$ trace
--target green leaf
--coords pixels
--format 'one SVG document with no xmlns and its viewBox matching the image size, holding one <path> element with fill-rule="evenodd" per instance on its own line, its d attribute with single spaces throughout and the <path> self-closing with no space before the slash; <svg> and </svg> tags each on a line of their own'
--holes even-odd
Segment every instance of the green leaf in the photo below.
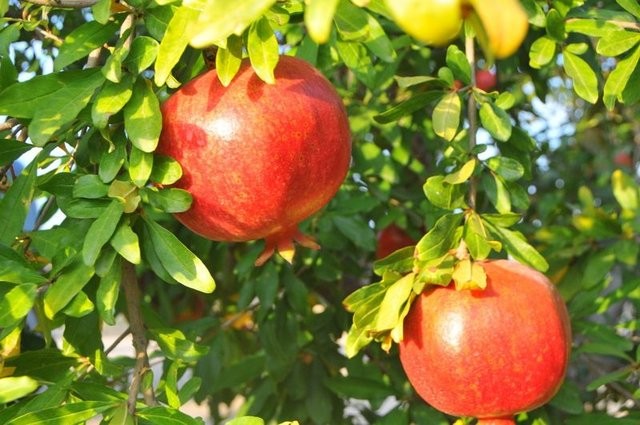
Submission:
<svg viewBox="0 0 640 425">
<path fill-rule="evenodd" d="M 615 105 L 616 99 L 622 101 L 622 94 L 631 79 L 632 75 L 638 66 L 640 59 L 640 46 L 635 48 L 632 54 L 618 61 L 614 70 L 610 72 L 604 86 L 603 100 L 608 109 L 612 110 Z"/>
<path fill-rule="evenodd" d="M 10 377 L 0 378 L 0 404 L 8 403 L 23 397 L 33 392 L 40 386 L 37 381 L 27 376 L 22 376 L 18 377 Z"/>
<path fill-rule="evenodd" d="M 385 62 L 392 63 L 398 58 L 393 44 L 385 32 L 382 26 L 374 16 L 368 13 L 367 12 L 368 26 L 368 37 L 364 42 L 367 48 L 375 55 Z"/>
<path fill-rule="evenodd" d="M 316 43 L 321 44 L 327 42 L 331 33 L 333 18 L 340 0 L 311 0 L 305 2 L 304 21 L 305 25 L 312 40 Z"/>
<path fill-rule="evenodd" d="M 165 384 L 165 391 L 168 403 L 170 408 L 176 409 L 180 409 L 181 403 L 178 393 L 178 373 L 180 366 L 179 362 L 171 362 L 168 369 L 166 373 Z"/>
<path fill-rule="evenodd" d="M 459 169 L 454 172 L 447 175 L 444 179 L 444 183 L 453 184 L 461 184 L 469 180 L 469 178 L 473 175 L 477 162 L 475 158 L 468 161 Z"/>
<path fill-rule="evenodd" d="M 408 99 L 378 115 L 374 116 L 374 120 L 381 124 L 385 124 L 393 122 L 405 116 L 424 108 L 431 103 L 442 98 L 442 91 L 429 91 L 415 94 Z"/>
<path fill-rule="evenodd" d="M 640 4 L 635 0 L 616 0 L 619 5 L 627 11 L 632 14 L 637 18 L 640 18 Z"/>
<path fill-rule="evenodd" d="M 437 175 L 428 178 L 423 187 L 423 190 L 427 198 L 433 205 L 443 209 L 452 210 L 457 208 L 461 208 L 467 206 L 464 200 L 465 194 L 465 187 L 457 184 L 450 184 L 446 182 L 446 176 Z"/>
<path fill-rule="evenodd" d="M 511 197 L 504 180 L 501 176 L 493 173 L 490 175 L 484 175 L 482 181 L 483 187 L 489 199 L 499 213 L 503 214 L 507 214 L 511 212 Z"/>
<path fill-rule="evenodd" d="M 6 425 L 31 425 L 35 424 L 44 425 L 68 425 L 82 423 L 109 409 L 116 407 L 118 403 L 112 402 L 82 401 L 71 403 L 60 406 L 22 414 L 10 420 Z"/>
<path fill-rule="evenodd" d="M 63 311 L 66 316 L 77 318 L 81 318 L 94 311 L 95 307 L 93 303 L 83 291 L 80 291 L 73 299 Z"/>
<path fill-rule="evenodd" d="M 110 240 L 114 233 L 123 213 L 123 204 L 117 200 L 113 200 L 110 204 L 100 215 L 90 227 L 85 238 L 82 250 L 82 255 L 84 263 L 88 266 L 93 266 L 97 259 L 103 246 Z"/>
<path fill-rule="evenodd" d="M 21 156 L 23 154 L 33 148 L 33 146 L 29 144 L 15 140 L 11 139 L 0 139 L 0 167 L 11 163 Z"/>
<path fill-rule="evenodd" d="M 225 39 L 232 34 L 240 35 L 251 23 L 259 19 L 275 2 L 275 0 L 248 0 L 240 2 L 230 2 L 226 0 L 204 0 L 202 6 L 202 10 L 198 11 L 197 19 L 186 24 L 195 26 L 195 34 L 190 40 L 190 44 L 196 48 L 202 48 Z"/>
<path fill-rule="evenodd" d="M 104 84 L 92 104 L 91 114 L 93 123 L 99 128 L 106 128 L 110 117 L 119 112 L 130 100 L 133 92 L 133 79 L 127 76 L 118 83 L 114 83 L 108 80 Z"/>
<path fill-rule="evenodd" d="M 612 187 L 613 193 L 617 201 L 623 209 L 634 211 L 637 211 L 640 205 L 640 196 L 639 189 L 632 177 L 618 169 L 613 172 L 612 177 Z"/>
<path fill-rule="evenodd" d="M 209 348 L 191 341 L 180 331 L 176 329 L 162 328 L 151 329 L 150 332 L 158 343 L 166 357 L 173 360 L 189 363 L 195 362 L 207 353 Z"/>
<path fill-rule="evenodd" d="M 457 92 L 450 92 L 443 97 L 437 104 L 433 112 L 432 121 L 433 119 L 433 128 L 435 133 L 446 140 L 451 141 L 456 136 L 460 122 L 461 108 L 461 99 Z"/>
<path fill-rule="evenodd" d="M 251 64 L 257 75 L 264 81 L 269 84 L 275 84 L 274 70 L 278 62 L 279 56 L 279 46 L 273 30 L 267 19 L 263 17 L 252 25 L 249 30 L 248 37 L 247 48 Z"/>
<path fill-rule="evenodd" d="M 132 182 L 138 187 L 141 188 L 145 186 L 151 175 L 153 167 L 154 158 L 153 154 L 145 152 L 133 146 L 130 151 L 129 158 L 128 172 Z"/>
<path fill-rule="evenodd" d="M 574 91 L 582 98 L 594 105 L 598 99 L 598 80 L 595 72 L 585 60 L 565 49 L 563 52 L 564 64 L 564 68 L 568 75 L 572 78 Z"/>
<path fill-rule="evenodd" d="M 471 66 L 464 52 L 462 52 L 454 43 L 447 48 L 446 61 L 448 67 L 452 72 L 455 78 L 461 81 L 466 85 L 471 84 L 471 75 L 472 71 Z"/>
<path fill-rule="evenodd" d="M 140 74 L 141 73 L 153 64 L 157 56 L 159 48 L 159 43 L 153 38 L 146 36 L 136 36 L 132 42 L 129 53 L 123 63 L 134 75 Z"/>
<path fill-rule="evenodd" d="M 154 81 L 156 86 L 162 86 L 170 76 L 173 68 L 179 61 L 191 38 L 197 28 L 194 24 L 198 19 L 201 11 L 185 6 L 181 6 L 176 10 L 168 24 L 158 50 L 155 66 Z M 224 39 L 226 37 L 220 37 L 218 40 Z M 224 19 L 224 14 L 219 16 Z M 211 25 L 217 25 L 212 22 Z"/>
<path fill-rule="evenodd" d="M 65 356 L 57 349 L 53 348 L 46 348 L 37 350 L 23 352 L 17 356 L 11 357 L 5 359 L 5 367 L 15 367 L 14 376 L 29 376 L 40 381 L 51 382 L 61 381 L 71 368 L 79 365 L 79 359 Z"/>
<path fill-rule="evenodd" d="M 149 218 L 145 216 L 145 225 L 150 235 L 154 250 L 160 262 L 173 279 L 186 286 L 199 291 L 207 293 L 213 292 L 215 288 L 215 281 L 202 261 L 197 257 L 173 234 Z"/>
<path fill-rule="evenodd" d="M 12 326 L 24 318 L 32 308 L 37 294 L 37 285 L 30 283 L 25 283 L 14 287 L 4 294 L 0 300 L 0 327 L 8 327 Z"/>
<path fill-rule="evenodd" d="M 55 314 L 62 310 L 83 288 L 94 275 L 94 268 L 86 265 L 80 261 L 76 261 L 64 269 L 64 271 L 50 287 L 45 294 L 44 299 L 44 311 L 48 318 L 53 318 Z"/>
<path fill-rule="evenodd" d="M 559 42 L 563 42 L 566 37 L 566 32 L 564 19 L 557 9 L 550 9 L 547 14 L 546 25 L 546 31 L 549 36 Z"/>
<path fill-rule="evenodd" d="M 463 216 L 462 214 L 455 213 L 451 213 L 443 216 L 436 222 L 434 226 L 418 243 L 416 247 L 417 259 L 423 262 L 425 262 L 440 258 L 444 255 L 457 244 L 456 237 L 457 229 Z"/>
<path fill-rule="evenodd" d="M 483 225 L 481 217 L 477 213 L 473 212 L 466 218 L 463 237 L 471 256 L 475 260 L 482 260 L 487 258 L 491 252 L 492 246 L 489 235 L 484 225 Z"/>
<path fill-rule="evenodd" d="M 486 164 L 490 169 L 502 177 L 505 181 L 514 181 L 520 179 L 524 174 L 525 170 L 521 163 L 511 158 L 502 156 L 496 156 L 487 160 Z"/>
<path fill-rule="evenodd" d="M 391 330 L 397 327 L 401 321 L 401 316 L 405 306 L 409 299 L 412 292 L 414 281 L 414 274 L 410 273 L 401 278 L 387 288 L 385 294 L 378 311 L 374 327 L 377 332 L 384 330 Z"/>
<path fill-rule="evenodd" d="M 363 249 L 370 250 L 372 249 L 375 243 L 375 236 L 372 229 L 366 223 L 356 217 L 335 216 L 331 219 L 339 231 L 357 246 Z"/>
<path fill-rule="evenodd" d="M 116 83 L 120 82 L 123 76 L 123 62 L 127 57 L 130 51 L 129 36 L 133 29 L 131 28 L 120 33 L 120 37 L 117 42 L 111 53 L 107 58 L 104 65 L 102 67 L 101 72 L 107 80 Z"/>
<path fill-rule="evenodd" d="M 29 166 L 25 168 L 21 174 L 13 183 L 8 190 L 0 200 L 0 224 L 0 244 L 10 245 L 14 242 L 14 238 L 22 233 L 24 224 L 27 218 L 35 190 L 37 166 L 37 160 L 33 160 Z"/>
<path fill-rule="evenodd" d="M 98 174 L 103 182 L 106 183 L 113 181 L 118 174 L 126 159 L 126 141 L 117 139 L 114 141 L 115 145 L 111 150 L 103 153 L 100 160 Z"/>
<path fill-rule="evenodd" d="M 100 47 L 108 41 L 118 29 L 119 23 L 116 21 L 109 22 L 104 25 L 96 21 L 89 21 L 77 27 L 64 38 L 64 43 L 59 47 L 59 52 L 54 61 L 54 71 L 58 71 L 78 60 L 85 57 L 95 49 Z"/>
<path fill-rule="evenodd" d="M 628 31 L 616 31 L 608 34 L 600 39 L 596 47 L 596 50 L 598 54 L 606 56 L 618 56 L 628 51 L 639 43 L 640 43 L 640 34 Z"/>
<path fill-rule="evenodd" d="M 566 32 L 575 32 L 594 37 L 602 37 L 607 35 L 608 33 L 616 31 L 621 31 L 620 27 L 612 23 L 605 20 L 597 19 L 581 19 L 577 18 L 568 20 L 565 26 Z"/>
<path fill-rule="evenodd" d="M 145 79 L 138 79 L 134 87 L 134 91 L 130 100 L 124 107 L 125 127 L 129 138 L 134 146 L 144 152 L 153 152 L 157 145 L 162 127 L 162 117 L 158 99 L 151 86 L 150 82 Z"/>
<path fill-rule="evenodd" d="M 511 137 L 512 131 L 512 125 L 510 117 L 504 110 L 491 102 L 486 102 L 481 105 L 479 114 L 482 125 L 497 141 L 507 141 Z"/>
<path fill-rule="evenodd" d="M 96 89 L 103 83 L 104 79 L 98 69 L 88 69 L 86 70 L 61 72 L 38 76 L 24 82 L 11 85 L 0 93 L 0 114 L 23 118 L 32 118 L 28 128 L 30 138 L 36 146 L 43 146 L 56 131 L 75 119 L 81 110 L 86 106 Z"/>
<path fill-rule="evenodd" d="M 519 232 L 502 227 L 496 226 L 490 222 L 485 220 L 484 223 L 489 230 L 498 240 L 502 242 L 507 252 L 514 258 L 521 263 L 526 264 L 544 273 L 549 267 L 547 262 L 543 256 L 525 240 L 524 236 Z"/>
<path fill-rule="evenodd" d="M 95 199 L 105 197 L 108 192 L 108 185 L 104 184 L 98 175 L 92 174 L 88 174 L 79 177 L 75 182 L 73 189 L 73 197 L 80 198 Z"/>
<path fill-rule="evenodd" d="M 98 0 L 91 8 L 92 14 L 95 20 L 103 25 L 108 23 L 108 21 L 111 15 L 111 0 Z"/>
<path fill-rule="evenodd" d="M 186 211 L 191 207 L 192 201 L 192 195 L 187 191 L 182 189 L 172 188 L 162 189 L 158 190 L 154 188 L 146 188 L 142 191 L 142 195 L 145 201 L 152 205 L 153 207 L 165 212 L 172 213 L 177 213 Z"/>
<path fill-rule="evenodd" d="M 543 36 L 533 41 L 529 54 L 529 63 L 532 68 L 539 69 L 551 63 L 555 55 L 556 49 L 556 42 L 548 36 Z"/>
<path fill-rule="evenodd" d="M 219 79 L 223 86 L 227 87 L 240 68 L 242 61 L 242 40 L 240 36 L 232 35 L 228 37 L 226 44 L 226 48 L 219 48 L 216 55 L 216 71 Z"/>
<path fill-rule="evenodd" d="M 150 178 L 151 181 L 162 185 L 170 185 L 178 181 L 182 176 L 182 169 L 179 163 L 171 157 L 160 155 L 154 155 L 154 162 Z"/>
<path fill-rule="evenodd" d="M 100 316 L 108 325 L 115 325 L 115 308 L 119 295 L 120 283 L 122 279 L 122 273 L 121 260 L 116 259 L 107 273 L 101 278 L 96 295 L 97 309 Z"/>
<path fill-rule="evenodd" d="M 338 4 L 335 15 L 335 25 L 340 35 L 340 39 L 346 41 L 363 41 L 369 32 L 368 23 L 369 22 L 367 14 L 362 8 L 358 7 L 349 1 L 339 1 Z"/>
<path fill-rule="evenodd" d="M 110 241 L 111 246 L 124 258 L 128 261 L 134 264 L 140 264 L 141 260 L 140 247 L 137 234 L 132 230 L 128 223 L 122 223 L 115 232 Z"/>
<path fill-rule="evenodd" d="M 46 282 L 46 278 L 36 271 L 30 268 L 20 259 L 21 261 L 0 257 L 0 282 L 5 282 L 17 284 L 30 283 L 40 284 Z"/>
</svg>

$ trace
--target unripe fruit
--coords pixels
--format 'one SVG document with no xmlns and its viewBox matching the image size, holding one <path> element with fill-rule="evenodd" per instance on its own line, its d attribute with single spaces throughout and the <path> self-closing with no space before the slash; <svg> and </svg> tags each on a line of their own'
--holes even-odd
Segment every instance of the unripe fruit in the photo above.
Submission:
<svg viewBox="0 0 640 425">
<path fill-rule="evenodd" d="M 462 7 L 461 0 L 386 0 L 387 6 L 397 24 L 408 34 L 425 43 L 437 46 L 441 46 L 453 40 L 458 34 L 462 26 Z"/>
<path fill-rule="evenodd" d="M 567 310 L 559 294 L 551 282 L 543 274 L 513 261 L 499 260 L 480 263 L 487 273 L 487 287 L 483 290 L 456 290 L 453 283 L 446 287 L 434 286 L 422 293 L 414 303 L 404 323 L 404 338 L 400 345 L 400 359 L 410 382 L 420 396 L 432 406 L 450 415 L 479 417 L 482 424 L 513 423 L 511 417 L 517 413 L 533 409 L 549 401 L 559 389 L 567 368 L 570 351 L 571 333 Z"/>
<path fill-rule="evenodd" d="M 183 176 L 175 185 L 192 193 L 193 203 L 189 210 L 177 215 L 177 219 L 193 231 L 207 238 L 218 241 L 244 241 L 266 239 L 265 251 L 256 263 L 261 264 L 277 249 L 289 262 L 293 254 L 293 240 L 314 248 L 318 246 L 298 231 L 298 224 L 325 206 L 337 191 L 349 169 L 351 143 L 348 119 L 340 97 L 323 75 L 306 62 L 292 57 L 282 56 L 275 70 L 276 84 L 265 84 L 254 72 L 248 61 L 244 61 L 237 75 L 226 88 L 222 86 L 214 69 L 185 84 L 162 105 L 163 127 L 157 152 L 175 158 L 182 166 Z"/>
<path fill-rule="evenodd" d="M 489 50 L 493 56 L 499 59 L 507 57 L 515 53 L 522 43 L 528 31 L 528 15 L 518 0 L 468 0 L 468 1 L 479 18 L 485 33 Z"/>
</svg>

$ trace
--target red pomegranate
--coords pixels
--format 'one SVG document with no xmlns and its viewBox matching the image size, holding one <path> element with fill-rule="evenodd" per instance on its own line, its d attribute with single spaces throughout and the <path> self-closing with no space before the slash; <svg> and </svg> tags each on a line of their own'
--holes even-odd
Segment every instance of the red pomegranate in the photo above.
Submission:
<svg viewBox="0 0 640 425">
<path fill-rule="evenodd" d="M 318 248 L 314 241 L 299 232 L 298 224 L 324 207 L 335 194 L 346 176 L 350 162 L 351 143 L 348 119 L 340 97 L 325 77 L 307 62 L 292 57 L 282 56 L 275 70 L 276 84 L 265 84 L 254 72 L 248 61 L 244 61 L 237 75 L 225 89 L 220 82 L 214 69 L 185 84 L 162 105 L 163 127 L 157 152 L 176 158 L 183 168 L 183 176 L 176 186 L 190 192 L 193 197 L 192 207 L 176 218 L 193 231 L 212 240 L 233 242 L 266 239 L 265 250 L 256 263 L 261 264 L 277 250 L 291 261 L 294 240 L 306 246 Z"/>
<path fill-rule="evenodd" d="M 487 69 L 479 69 L 475 71 L 476 87 L 488 92 L 494 89 L 497 84 L 497 76 L 495 72 L 491 70 Z"/>
<path fill-rule="evenodd" d="M 416 243 L 411 236 L 407 234 L 407 232 L 395 224 L 391 224 L 380 231 L 377 237 L 377 243 L 375 256 L 377 260 L 383 258 L 399 249 L 413 245 Z"/>
<path fill-rule="evenodd" d="M 453 284 L 446 287 L 435 286 L 423 292 L 415 302 L 404 324 L 404 339 L 400 344 L 400 360 L 412 386 L 427 403 L 448 414 L 456 416 L 473 416 L 479 418 L 479 424 L 514 424 L 513 415 L 536 408 L 551 399 L 560 387 L 566 371 L 570 352 L 571 334 L 568 314 L 565 305 L 552 283 L 543 274 L 508 259 L 481 263 L 487 274 L 487 287 L 483 290 L 466 290 L 456 291 Z"/>
</svg>

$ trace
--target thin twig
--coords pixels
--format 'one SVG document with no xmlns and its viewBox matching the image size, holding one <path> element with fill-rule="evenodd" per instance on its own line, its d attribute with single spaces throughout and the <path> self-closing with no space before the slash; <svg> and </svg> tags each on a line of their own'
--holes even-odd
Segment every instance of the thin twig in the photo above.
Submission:
<svg viewBox="0 0 640 425">
<path fill-rule="evenodd" d="M 476 137 L 478 129 L 476 103 L 473 91 L 469 96 L 467 108 L 467 116 L 469 124 L 469 150 L 472 151 L 476 145 Z M 471 67 L 471 84 L 474 88 L 476 84 L 475 73 L 475 53 L 474 38 L 471 36 L 467 36 L 465 40 L 465 53 Z M 476 208 L 477 188 L 477 180 L 473 175 L 469 182 L 469 192 L 468 196 L 469 206 L 472 210 Z"/>
<path fill-rule="evenodd" d="M 136 409 L 137 398 L 140 391 L 141 383 L 145 374 L 150 371 L 149 360 L 146 349 L 147 349 L 148 341 L 142 315 L 140 308 L 142 298 L 136 275 L 135 266 L 126 260 L 123 265 L 122 276 L 122 283 L 125 295 L 128 315 L 132 337 L 132 342 L 135 352 L 136 361 L 129 389 L 129 396 L 127 404 L 129 413 L 134 416 Z M 156 404 L 155 394 L 152 385 L 143 391 L 145 403 L 152 406 Z"/>
<path fill-rule="evenodd" d="M 111 353 L 130 333 L 131 335 L 131 329 L 129 326 L 122 334 L 117 337 L 114 341 L 105 351 L 105 355 L 107 355 Z"/>
<path fill-rule="evenodd" d="M 74 8 L 78 9 L 92 6 L 98 2 L 98 0 L 25 0 L 26 2 L 38 5 L 45 6 L 57 7 L 66 8 Z"/>
<path fill-rule="evenodd" d="M 49 31 L 39 27 L 36 27 L 35 30 L 38 34 L 47 39 L 49 39 L 53 41 L 55 46 L 59 47 L 63 44 L 63 40 L 59 37 Z"/>
</svg>

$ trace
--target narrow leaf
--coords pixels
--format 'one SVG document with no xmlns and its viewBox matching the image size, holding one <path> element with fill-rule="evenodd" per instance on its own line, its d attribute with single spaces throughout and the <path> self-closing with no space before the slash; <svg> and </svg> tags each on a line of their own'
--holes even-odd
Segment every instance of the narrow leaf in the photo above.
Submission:
<svg viewBox="0 0 640 425">
<path fill-rule="evenodd" d="M 162 86 L 170 76 L 173 68 L 179 61 L 191 38 L 196 28 L 195 24 L 201 12 L 183 5 L 176 10 L 168 24 L 158 50 L 155 66 L 154 82 L 156 86 Z"/>
<path fill-rule="evenodd" d="M 58 407 L 49 408 L 33 412 L 26 413 L 13 418 L 5 425 L 31 425 L 35 424 L 44 425 L 67 425 L 83 423 L 103 412 L 117 406 L 117 402 L 81 401 L 62 405 Z"/>
<path fill-rule="evenodd" d="M 507 141 L 511 137 L 512 131 L 512 124 L 509 115 L 502 109 L 491 102 L 486 102 L 481 105 L 479 114 L 482 125 L 497 141 Z"/>
<path fill-rule="evenodd" d="M 563 52 L 564 64 L 564 68 L 568 75 L 572 78 L 574 90 L 580 97 L 593 104 L 595 104 L 598 99 L 598 80 L 595 72 L 585 60 L 565 49 Z"/>
<path fill-rule="evenodd" d="M 457 92 L 450 92 L 443 97 L 438 103 L 435 108 L 432 115 L 434 132 L 439 136 L 450 142 L 456 136 L 460 122 L 461 108 L 461 99 Z"/>
<path fill-rule="evenodd" d="M 35 188 L 37 165 L 37 160 L 34 160 L 13 183 L 2 199 L 0 199 L 0 231 L 0 244 L 12 245 L 15 237 L 22 233 L 24 224 L 26 220 L 34 194 Z"/>
<path fill-rule="evenodd" d="M 103 25 L 96 21 L 89 21 L 77 27 L 64 38 L 64 43 L 60 46 L 59 52 L 54 61 L 54 71 L 58 71 L 70 64 L 86 56 L 92 51 L 100 47 L 108 41 L 118 29 L 119 24 L 116 20 Z"/>
<path fill-rule="evenodd" d="M 32 309 L 37 292 L 37 285 L 29 283 L 15 286 L 10 290 L 4 294 L 0 300 L 0 328 L 12 326 L 24 318 L 29 312 Z"/>
<path fill-rule="evenodd" d="M 21 376 L 19 377 L 10 377 L 0 378 L 0 403 L 5 404 L 23 397 L 33 392 L 39 387 L 39 383 L 35 380 L 27 376 Z"/>
<path fill-rule="evenodd" d="M 139 79 L 135 84 L 133 93 L 131 99 L 124 108 L 125 126 L 129 138 L 134 146 L 144 152 L 153 152 L 157 146 L 162 126 L 162 118 L 158 99 L 151 86 L 150 82 L 145 79 Z"/>
<path fill-rule="evenodd" d="M 274 31 L 266 18 L 263 18 L 251 25 L 248 36 L 247 48 L 251 64 L 257 75 L 264 81 L 269 84 L 275 84 L 274 70 L 278 62 L 279 56 L 279 46 Z"/>
<path fill-rule="evenodd" d="M 111 239 L 123 213 L 123 204 L 117 200 L 113 200 L 110 204 L 100 215 L 94 222 L 89 229 L 85 238 L 82 250 L 82 254 L 84 263 L 89 266 L 93 266 L 97 259 L 103 246 Z"/>
<path fill-rule="evenodd" d="M 76 261 L 65 269 L 64 271 L 50 287 L 45 294 L 44 299 L 44 310 L 47 317 L 51 318 L 65 307 L 82 289 L 94 275 L 94 268 L 86 265 L 80 261 Z"/>
<path fill-rule="evenodd" d="M 310 0 L 305 3 L 304 22 L 311 38 L 316 43 L 321 44 L 328 41 L 331 31 L 331 26 L 333 19 L 339 0 Z"/>
<path fill-rule="evenodd" d="M 227 87 L 240 68 L 242 60 L 242 40 L 240 36 L 232 35 L 227 39 L 226 48 L 219 48 L 216 57 L 216 71 L 219 79 L 223 86 Z"/>
<path fill-rule="evenodd" d="M 162 265 L 171 276 L 175 280 L 188 287 L 202 292 L 209 293 L 215 289 L 215 281 L 202 261 L 197 257 L 173 234 L 149 218 L 145 216 L 145 223 L 151 237 L 154 249 Z"/>
</svg>

